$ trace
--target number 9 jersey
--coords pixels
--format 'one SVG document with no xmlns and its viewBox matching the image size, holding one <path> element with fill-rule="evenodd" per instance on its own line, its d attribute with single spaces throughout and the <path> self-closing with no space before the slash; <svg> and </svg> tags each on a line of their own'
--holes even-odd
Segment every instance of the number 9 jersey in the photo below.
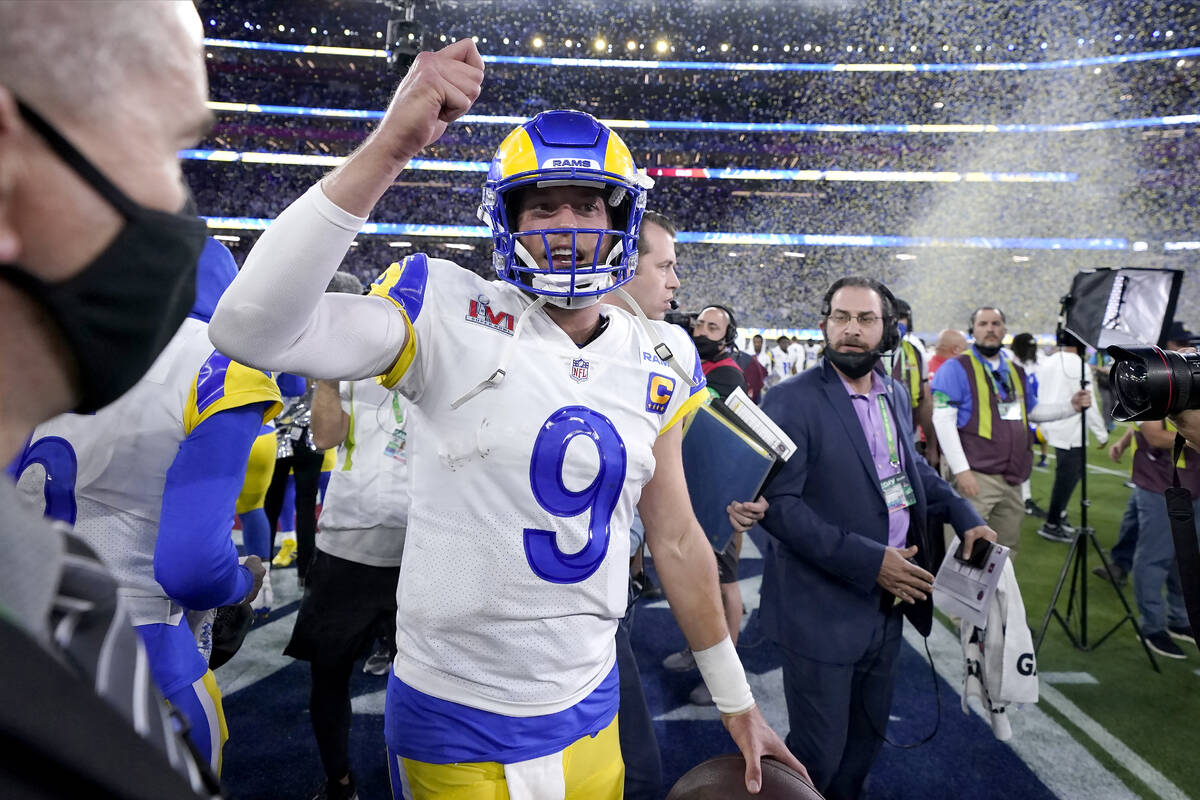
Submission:
<svg viewBox="0 0 1200 800">
<path fill-rule="evenodd" d="M 707 398 L 699 358 L 685 331 L 668 323 L 651 323 L 694 377 L 692 388 L 655 355 L 655 341 L 633 316 L 617 308 L 601 307 L 607 320 L 590 342 L 580 347 L 540 308 L 516 324 L 532 299 L 511 284 L 488 281 L 451 263 L 418 254 L 388 268 L 370 290 L 404 312 L 414 334 L 382 383 L 397 388 L 414 403 L 419 425 L 410 443 L 411 507 L 398 596 L 396 677 L 421 693 L 498 714 L 525 717 L 556 713 L 577 704 L 599 686 L 614 666 L 614 628 L 627 607 L 628 531 L 642 488 L 654 474 L 654 441 Z M 504 380 L 453 410 L 451 404 L 505 363 Z"/>
</svg>

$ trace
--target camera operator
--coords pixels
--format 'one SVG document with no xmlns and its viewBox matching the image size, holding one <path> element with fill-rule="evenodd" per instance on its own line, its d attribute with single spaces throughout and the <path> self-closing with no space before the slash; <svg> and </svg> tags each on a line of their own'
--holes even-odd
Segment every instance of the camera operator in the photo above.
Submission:
<svg viewBox="0 0 1200 800">
<path fill-rule="evenodd" d="M 1132 474 L 1134 486 L 1133 501 L 1137 510 L 1137 541 L 1134 553 L 1132 574 L 1141 627 L 1147 645 L 1158 654 L 1171 659 L 1183 659 L 1187 656 L 1174 639 L 1195 644 L 1195 637 L 1188 620 L 1167 509 L 1165 490 L 1172 485 L 1173 467 L 1177 466 L 1181 485 L 1192 493 L 1194 513 L 1200 517 L 1200 453 L 1187 448 L 1178 464 L 1172 465 L 1175 426 L 1166 420 L 1151 420 L 1137 424 Z M 1193 336 L 1178 323 L 1173 323 L 1166 349 L 1178 351 L 1186 348 Z M 1166 609 L 1163 605 L 1164 588 L 1166 592 Z M 1196 415 L 1195 410 L 1183 413 Z"/>
</svg>

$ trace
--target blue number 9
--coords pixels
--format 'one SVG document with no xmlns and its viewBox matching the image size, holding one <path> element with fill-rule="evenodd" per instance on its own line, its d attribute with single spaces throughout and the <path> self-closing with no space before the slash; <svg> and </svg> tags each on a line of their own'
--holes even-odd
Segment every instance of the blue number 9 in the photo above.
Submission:
<svg viewBox="0 0 1200 800">
<path fill-rule="evenodd" d="M 75 494 L 78 466 L 77 457 L 70 443 L 61 437 L 49 435 L 27 446 L 17 462 L 15 473 L 18 478 L 32 464 L 41 464 L 47 474 L 43 491 L 46 505 L 44 515 L 74 525 L 77 513 Z"/>
<path fill-rule="evenodd" d="M 531 528 L 524 528 L 524 546 L 527 559 L 534 572 L 544 580 L 562 584 L 582 582 L 598 569 L 608 551 L 611 518 L 621 494 L 625 478 L 627 459 L 624 445 L 614 425 L 603 415 L 583 406 L 569 406 L 558 410 L 547 419 L 535 440 L 530 467 L 531 486 L 535 499 L 546 512 L 559 517 L 573 517 L 590 510 L 587 543 L 578 552 L 566 554 L 559 548 L 554 531 Z M 599 465 L 597 475 L 589 486 L 577 493 L 564 486 L 562 472 L 565 455 L 570 442 L 577 436 L 586 436 L 597 448 Z"/>
</svg>

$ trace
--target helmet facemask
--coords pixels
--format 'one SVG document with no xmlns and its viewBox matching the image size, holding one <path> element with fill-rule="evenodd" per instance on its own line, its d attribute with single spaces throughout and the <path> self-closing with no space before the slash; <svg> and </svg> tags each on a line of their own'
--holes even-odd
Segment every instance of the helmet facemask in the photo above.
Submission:
<svg viewBox="0 0 1200 800">
<path fill-rule="evenodd" d="M 646 190 L 653 182 L 635 171 L 627 149 L 617 136 L 587 114 L 571 111 L 544 112 L 512 133 L 499 150 L 483 192 L 479 215 L 491 228 L 494 248 L 493 263 L 499 278 L 564 308 L 582 308 L 599 302 L 603 295 L 633 278 L 637 263 L 637 236 L 646 203 Z M 597 191 L 609 214 L 604 227 L 553 228 L 516 230 L 522 199 L 527 192 L 561 186 L 579 186 Z M 608 170 L 605 161 L 620 165 L 620 172 Z M 534 254 L 545 254 L 545 264 L 539 263 Z"/>
</svg>

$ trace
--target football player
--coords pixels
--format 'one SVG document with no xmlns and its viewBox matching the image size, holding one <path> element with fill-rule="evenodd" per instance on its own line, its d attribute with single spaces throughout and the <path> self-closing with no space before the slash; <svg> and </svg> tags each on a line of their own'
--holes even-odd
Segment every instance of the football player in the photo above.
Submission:
<svg viewBox="0 0 1200 800">
<path fill-rule="evenodd" d="M 412 501 L 398 596 L 397 654 L 389 681 L 384 727 L 396 797 L 470 796 L 501 784 L 511 797 L 618 798 L 622 790 L 622 769 L 615 720 L 619 696 L 613 632 L 626 607 L 628 528 L 636 504 L 665 589 L 728 730 L 746 757 L 748 788 L 759 790 L 763 754 L 803 770 L 758 711 L 724 621 L 711 548 L 692 512 L 682 470 L 680 419 L 707 397 L 698 357 L 686 333 L 675 327 L 599 304 L 601 296 L 632 278 L 647 185 L 621 138 L 590 116 L 576 111 L 546 111 L 508 134 L 492 162 L 480 212 L 492 231 L 497 281 L 489 282 L 451 262 L 415 255 L 388 268 L 365 298 L 321 292 L 373 207 L 410 160 L 468 109 L 480 92 L 484 62 L 469 38 L 436 52 L 419 54 L 378 128 L 346 162 L 290 206 L 263 235 L 215 313 L 210 335 L 217 347 L 251 363 L 327 379 L 356 379 L 374 375 L 409 398 L 421 423 L 409 443 Z"/>
<path fill-rule="evenodd" d="M 151 673 L 166 699 L 188 719 L 190 737 L 201 755 L 219 773 L 221 748 L 227 736 L 219 689 L 201 650 L 210 631 L 190 629 L 185 614 L 253 600 L 265 573 L 257 555 L 241 564 L 231 536 L 234 509 L 252 446 L 262 425 L 280 410 L 279 392 L 269 374 L 240 365 L 212 349 L 205 330 L 218 298 L 237 272 L 232 255 L 210 237 L 201 255 L 196 277 L 196 299 L 190 314 L 146 375 L 122 398 L 89 415 L 64 414 L 38 426 L 21 460 L 19 486 L 31 499 L 46 500 L 46 514 L 66 522 L 95 549 L 120 582 L 120 597 L 145 645 Z"/>
</svg>

